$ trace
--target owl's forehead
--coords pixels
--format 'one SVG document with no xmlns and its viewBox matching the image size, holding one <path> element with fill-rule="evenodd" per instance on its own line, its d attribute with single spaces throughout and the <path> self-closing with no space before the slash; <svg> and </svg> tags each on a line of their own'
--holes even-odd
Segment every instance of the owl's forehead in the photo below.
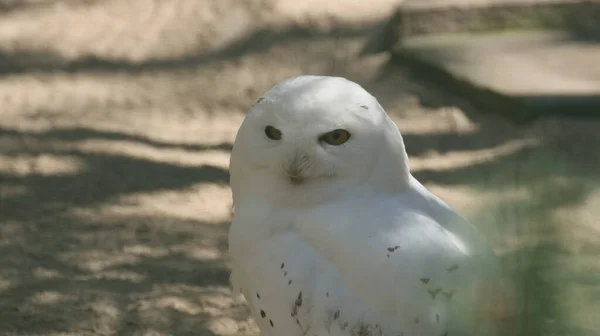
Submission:
<svg viewBox="0 0 600 336">
<path fill-rule="evenodd" d="M 260 110 L 259 114 L 277 121 L 285 123 L 300 123 L 305 125 L 314 124 L 333 124 L 362 122 L 373 119 L 377 114 L 378 105 L 373 97 L 357 85 L 350 83 L 341 83 L 344 85 L 331 85 L 336 83 L 324 83 L 302 86 L 279 92 L 268 92 L 258 103 L 256 108 Z"/>
</svg>

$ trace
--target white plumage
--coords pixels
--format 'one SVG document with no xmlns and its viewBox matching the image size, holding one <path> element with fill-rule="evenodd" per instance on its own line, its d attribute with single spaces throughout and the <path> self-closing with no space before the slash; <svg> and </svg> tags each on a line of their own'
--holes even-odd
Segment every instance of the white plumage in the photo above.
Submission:
<svg viewBox="0 0 600 336">
<path fill-rule="evenodd" d="M 231 157 L 230 168 L 235 214 L 229 234 L 229 247 L 232 264 L 232 286 L 243 294 L 263 335 L 284 336 L 309 335 L 390 335 L 453 336 L 506 334 L 505 320 L 511 297 L 501 274 L 498 261 L 483 237 L 474 227 L 426 189 L 409 174 L 407 154 L 399 130 L 374 97 L 357 84 L 340 77 L 300 76 L 283 81 L 271 89 L 252 107 L 239 130 Z"/>
</svg>

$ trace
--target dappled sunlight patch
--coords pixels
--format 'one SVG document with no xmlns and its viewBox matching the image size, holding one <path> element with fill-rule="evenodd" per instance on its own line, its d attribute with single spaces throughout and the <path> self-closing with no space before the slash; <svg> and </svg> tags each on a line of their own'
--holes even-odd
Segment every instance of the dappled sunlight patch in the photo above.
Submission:
<svg viewBox="0 0 600 336">
<path fill-rule="evenodd" d="M 584 204 L 562 209 L 555 210 L 555 217 L 557 222 L 561 223 L 560 232 L 564 246 L 568 249 L 571 254 L 579 256 L 591 255 L 596 256 L 600 256 L 600 228 L 598 225 L 598 218 L 600 218 L 600 213 L 598 213 L 598 207 L 592 207 L 590 203 Z M 598 280 L 600 285 L 600 273 Z"/>
<path fill-rule="evenodd" d="M 240 333 L 259 334 L 259 330 L 257 326 L 254 321 L 250 318 L 241 321 L 227 316 L 222 316 L 222 317 L 211 319 L 208 324 L 208 328 L 216 335 L 234 335 Z"/>
<path fill-rule="evenodd" d="M 166 308 L 171 308 L 179 312 L 184 313 L 190 315 L 194 315 L 198 314 L 203 311 L 201 306 L 185 298 L 176 296 L 166 296 L 160 298 L 154 302 L 154 306 L 159 309 Z"/>
<path fill-rule="evenodd" d="M 425 109 L 415 97 L 405 99 L 404 104 L 411 104 L 410 109 L 405 107 L 396 112 L 395 109 L 388 109 L 386 112 L 391 115 L 392 120 L 397 124 L 403 136 L 409 136 L 414 134 L 421 135 L 431 134 L 432 136 L 449 132 L 453 132 L 462 135 L 473 134 L 480 131 L 481 125 L 474 121 L 469 119 L 463 111 L 456 107 L 445 107 L 433 109 Z M 433 117 L 437 122 L 431 122 Z M 398 94 L 395 89 L 393 94 Z"/>
<path fill-rule="evenodd" d="M 148 280 L 146 276 L 135 272 L 124 270 L 108 270 L 104 271 L 98 271 L 88 275 L 78 275 L 72 278 L 78 281 L 103 280 L 113 280 L 129 282 L 136 283 L 140 283 L 143 281 Z"/>
<path fill-rule="evenodd" d="M 22 239 L 24 228 L 22 224 L 15 221 L 11 221 L 5 220 L 0 223 L 0 247 L 7 247 L 12 245 L 18 242 L 22 241 Z"/>
<path fill-rule="evenodd" d="M 368 2 L 364 2 L 351 0 L 332 0 L 324 4 L 316 0 L 297 1 L 287 0 L 273 1 L 272 5 L 277 10 L 279 19 L 287 21 L 292 20 L 299 22 L 315 23 L 322 22 L 331 24 L 339 22 L 350 23 L 363 23 L 371 21 L 380 20 L 388 17 L 390 12 L 396 9 L 399 1 L 395 0 L 376 0 Z"/>
<path fill-rule="evenodd" d="M 64 275 L 60 272 L 56 270 L 54 270 L 42 267 L 37 267 L 32 270 L 32 274 L 35 278 L 44 280 L 53 279 L 64 278 Z"/>
<path fill-rule="evenodd" d="M 210 165 L 226 169 L 228 168 L 229 160 L 229 152 L 222 150 L 209 150 L 197 151 L 178 148 L 157 148 L 151 145 L 143 144 L 127 141 L 101 140 L 86 140 L 80 142 L 76 147 L 90 153 L 96 153 L 120 155 L 157 162 L 161 162 L 175 164 L 183 166 L 191 166 Z"/>
<path fill-rule="evenodd" d="M 440 171 L 452 169 L 468 167 L 474 165 L 498 160 L 528 148 L 534 148 L 540 144 L 539 140 L 531 139 L 521 139 L 509 141 L 494 147 L 477 150 L 461 151 L 455 151 L 445 154 L 437 154 L 433 152 L 429 155 L 425 157 L 414 157 L 410 159 L 411 170 L 418 171 L 428 169 L 426 170 Z"/>
<path fill-rule="evenodd" d="M 578 222 L 582 225 L 586 227 L 593 232 L 594 232 L 593 236 L 600 236 L 600 223 L 598 220 L 600 217 L 600 186 L 597 186 L 594 190 L 590 192 L 584 203 L 580 204 L 574 209 L 578 214 Z M 600 246 L 600 239 L 598 243 Z"/>
<path fill-rule="evenodd" d="M 195 260 L 205 261 L 210 260 L 220 260 L 224 258 L 225 254 L 218 249 L 205 246 L 184 245 L 182 246 L 177 246 L 170 249 L 174 252 L 180 252 L 189 258 Z"/>
<path fill-rule="evenodd" d="M 71 212 L 71 216 L 78 219 L 82 224 L 82 230 L 74 233 L 76 240 L 94 250 L 83 253 L 75 253 L 60 256 L 73 262 L 86 265 L 86 269 L 100 270 L 113 265 L 122 264 L 126 265 L 144 260 L 148 262 L 155 259 L 178 258 L 201 261 L 220 260 L 225 257 L 228 222 L 209 222 L 204 220 L 184 219 L 167 216 L 163 214 L 153 214 L 150 210 L 144 213 L 138 209 L 122 209 L 118 206 L 107 206 L 99 209 L 89 208 L 79 208 Z"/>
<path fill-rule="evenodd" d="M 57 155 L 51 154 L 29 155 L 25 154 L 17 155 L 4 155 L 0 154 L 0 174 L 12 175 L 22 177 L 32 175 L 52 176 L 73 175 L 85 170 L 85 162 L 77 157 L 69 155 Z"/>
<path fill-rule="evenodd" d="M 147 215 L 152 214 L 174 218 L 199 220 L 211 223 L 216 223 L 227 221 L 231 218 L 232 200 L 231 189 L 227 186 L 211 183 L 203 183 L 194 185 L 182 190 L 172 191 L 162 191 L 134 194 L 121 198 L 120 203 L 103 206 L 103 211 L 114 214 L 127 215 Z"/>
<path fill-rule="evenodd" d="M 75 265 L 79 268 L 91 272 L 98 272 L 109 268 L 132 264 L 136 263 L 140 259 L 136 256 L 131 254 L 124 254 L 119 251 L 99 250 L 91 250 L 89 251 L 84 251 L 68 252 L 59 256 L 60 259 L 69 264 Z"/>
<path fill-rule="evenodd" d="M 13 284 L 13 281 L 7 277 L 1 274 L 0 275 L 0 293 L 10 289 Z"/>
<path fill-rule="evenodd" d="M 28 116 L 35 119 L 48 119 L 54 117 L 60 117 L 67 110 L 77 115 L 87 114 L 99 106 L 126 106 L 135 104 L 139 101 L 139 97 L 143 97 L 144 91 L 137 83 L 133 82 L 124 74 L 111 76 L 104 75 L 92 76 L 78 76 L 69 75 L 66 81 L 65 75 L 55 74 L 41 75 L 34 77 L 16 76 L 0 81 L 0 98 L 5 108 L 3 112 L 8 116 L 21 118 Z M 35 120 L 28 125 L 15 124 L 15 126 L 35 127 Z M 111 111 L 95 111 L 105 115 Z M 71 123 L 73 123 L 73 115 L 71 115 Z"/>
<path fill-rule="evenodd" d="M 190 328 L 194 329 L 199 323 L 217 334 L 230 334 L 249 329 L 243 326 L 253 323 L 248 314 L 247 308 L 240 299 L 234 298 L 228 286 L 192 286 L 177 284 L 153 285 L 151 290 L 134 296 L 135 302 L 128 307 L 128 314 L 139 317 L 139 324 L 147 328 L 154 328 L 158 330 L 178 330 Z M 177 329 L 168 328 L 175 315 L 178 325 Z M 218 328 L 225 321 L 234 321 L 234 324 L 226 324 L 227 328 Z"/>
<path fill-rule="evenodd" d="M 29 190 L 26 186 L 18 185 L 1 185 L 0 188 L 0 198 L 6 197 L 4 198 L 18 197 L 26 195 L 29 191 Z"/>
<path fill-rule="evenodd" d="M 462 214 L 467 214 L 471 211 L 475 205 L 483 202 L 494 195 L 495 195 L 495 192 L 491 190 L 483 190 L 469 186 L 454 186 L 451 188 L 433 183 L 423 183 L 424 186 L 431 192 Z"/>
<path fill-rule="evenodd" d="M 190 259 L 201 260 L 216 260 L 221 259 L 225 256 L 219 249 L 206 246 L 197 246 L 194 244 L 186 244 L 164 247 L 136 244 L 137 245 L 127 246 L 123 247 L 123 252 L 129 254 L 146 257 L 155 258 L 165 257 L 171 253 L 181 253 Z"/>
<path fill-rule="evenodd" d="M 90 208 L 86 207 L 72 208 L 68 211 L 71 215 L 82 219 L 93 220 L 100 217 L 114 218 L 114 220 L 102 222 L 108 227 L 113 223 L 119 222 L 119 218 L 130 217 L 148 218 L 148 224 L 156 225 L 161 222 L 160 218 L 169 218 L 169 220 L 163 220 L 161 226 L 168 225 L 170 221 L 179 220 L 188 221 L 199 221 L 206 224 L 220 225 L 225 222 L 230 221 L 232 213 L 232 202 L 231 189 L 227 186 L 209 183 L 200 183 L 181 190 L 173 191 L 162 191 L 132 194 L 122 197 L 116 202 Z M 98 235 L 96 232 L 90 240 Z"/>
<path fill-rule="evenodd" d="M 65 301 L 72 301 L 77 299 L 71 295 L 55 291 L 49 290 L 47 291 L 37 292 L 32 296 L 27 299 L 27 302 L 31 304 L 43 305 L 52 304 L 60 304 Z"/>
<path fill-rule="evenodd" d="M 129 254 L 148 257 L 161 257 L 165 256 L 169 254 L 169 249 L 165 247 L 160 247 L 138 244 L 130 245 L 123 247 L 123 252 Z"/>
<path fill-rule="evenodd" d="M 221 300 L 228 299 L 231 294 L 231 291 L 228 286 L 193 286 L 178 284 L 158 284 L 153 286 L 150 291 L 138 295 L 138 301 L 134 308 L 144 310 L 153 309 L 159 307 L 163 308 L 179 302 L 186 302 L 187 307 L 196 307 L 198 314 L 207 307 L 214 306 L 214 301 L 210 299 Z M 235 302 L 231 300 L 221 307 L 228 307 Z"/>
<path fill-rule="evenodd" d="M 112 298 L 104 296 L 94 295 L 92 301 L 85 303 L 85 309 L 93 315 L 94 332 L 102 334 L 113 334 L 123 316 L 123 312 L 116 300 Z M 84 328 L 87 323 L 89 326 L 89 321 L 81 321 Z"/>
</svg>

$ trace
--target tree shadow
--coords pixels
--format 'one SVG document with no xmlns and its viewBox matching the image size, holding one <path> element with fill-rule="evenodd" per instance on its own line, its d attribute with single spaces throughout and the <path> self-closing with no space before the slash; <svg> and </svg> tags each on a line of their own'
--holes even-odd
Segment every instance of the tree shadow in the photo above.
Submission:
<svg viewBox="0 0 600 336">
<path fill-rule="evenodd" d="M 0 0 L 0 15 L 9 13 L 17 11 L 23 11 L 35 9 L 41 9 L 50 8 L 58 4 L 63 5 L 77 6 L 88 5 L 96 3 L 103 0 L 50 0 L 38 1 L 16 0 Z"/>
<path fill-rule="evenodd" d="M 36 173 L 23 175 L 0 172 L 0 178 L 3 188 L 25 190 L 25 192 L 10 195 L 0 194 L 0 218 L 6 220 L 39 216 L 47 211 L 67 211 L 72 207 L 90 206 L 116 200 L 120 197 L 134 193 L 185 188 L 196 183 L 205 183 L 228 184 L 229 174 L 226 169 L 210 165 L 190 166 L 161 162 L 114 153 L 91 152 L 66 146 L 52 145 L 55 140 L 73 140 L 77 141 L 94 138 L 115 139 L 128 139 L 160 147 L 179 147 L 185 149 L 204 150 L 212 147 L 189 145 L 171 145 L 137 137 L 112 132 L 104 133 L 79 128 L 70 130 L 57 130 L 39 133 L 1 129 L 0 138 L 8 144 L 19 142 L 19 146 L 2 146 L 2 153 L 8 161 L 23 155 L 34 156 L 56 155 L 76 159 L 80 164 L 78 171 L 62 174 L 49 174 Z M 35 203 L 34 210 L 28 207 Z"/>
<path fill-rule="evenodd" d="M 73 127 L 69 128 L 64 128 L 52 129 L 42 132 L 38 132 L 26 134 L 15 130 L 10 129 L 0 128 L 0 137 L 7 136 L 20 137 L 34 135 L 37 139 L 47 141 L 55 140 L 76 142 L 77 141 L 96 140 L 102 140 L 125 141 L 134 142 L 162 149 L 176 149 L 198 151 L 216 150 L 231 151 L 234 145 L 230 143 L 222 143 L 211 145 L 206 145 L 183 143 L 178 143 L 158 141 L 145 136 L 128 134 L 114 131 L 101 131 L 86 127 Z"/>
<path fill-rule="evenodd" d="M 123 335 L 138 335 L 150 330 L 165 334 L 190 335 L 196 333 L 213 335 L 209 324 L 212 320 L 229 316 L 245 318 L 245 307 L 236 305 L 223 297 L 231 296 L 228 287 L 229 269 L 225 262 L 227 223 L 210 223 L 155 216 L 151 218 L 125 216 L 107 221 L 101 218 L 94 220 L 71 216 L 48 214 L 52 223 L 41 223 L 35 220 L 18 222 L 22 229 L 14 233 L 9 244 L 3 243 L 0 277 L 11 285 L 0 292 L 0 309 L 3 313 L 0 334 L 42 334 L 72 332 L 83 334 L 107 333 Z M 188 251 L 213 251 L 214 257 L 204 257 Z M 90 241 L 89 236 L 104 237 Z"/>
<path fill-rule="evenodd" d="M 247 319 L 246 307 L 232 303 L 228 284 L 229 270 L 226 260 L 228 222 L 212 222 L 161 215 L 143 216 L 103 210 L 102 205 L 120 204 L 120 198 L 135 193 L 182 189 L 200 183 L 227 184 L 229 176 L 226 169 L 208 165 L 193 167 L 122 155 L 73 149 L 72 145 L 87 139 L 128 140 L 162 148 L 177 148 L 200 151 L 213 148 L 186 144 L 170 144 L 114 132 L 99 132 L 82 128 L 37 133 L 4 129 L 0 131 L 3 161 L 23 155 L 38 156 L 56 155 L 73 157 L 82 162 L 81 170 L 60 174 L 14 174 L 7 171 L 0 173 L 0 191 L 19 187 L 25 192 L 14 194 L 0 193 L 0 290 L 0 334 L 41 334 L 72 332 L 83 334 L 106 333 L 124 335 L 141 335 L 149 332 L 183 335 L 198 333 L 213 336 L 213 321 L 221 319 Z M 217 145 L 216 149 L 229 149 L 228 145 Z M 60 140 L 70 145 L 56 145 Z M 87 209 L 83 214 L 74 209 Z"/>
<path fill-rule="evenodd" d="M 250 53 L 264 53 L 276 45 L 293 41 L 313 40 L 321 38 L 347 38 L 364 36 L 375 29 L 380 23 L 374 22 L 357 25 L 337 25 L 326 31 L 315 27 L 298 25 L 289 25 L 280 29 L 274 29 L 270 27 L 262 28 L 251 31 L 224 47 L 214 50 L 199 50 L 186 56 L 172 59 L 145 60 L 137 62 L 125 60 L 118 60 L 93 56 L 87 56 L 76 59 L 68 59 L 52 51 L 46 51 L 0 52 L 0 74 L 6 75 L 33 72 L 54 72 L 58 71 L 70 73 L 93 71 L 139 73 L 150 71 L 187 69 L 201 66 L 214 61 L 222 61 L 233 60 Z"/>
</svg>

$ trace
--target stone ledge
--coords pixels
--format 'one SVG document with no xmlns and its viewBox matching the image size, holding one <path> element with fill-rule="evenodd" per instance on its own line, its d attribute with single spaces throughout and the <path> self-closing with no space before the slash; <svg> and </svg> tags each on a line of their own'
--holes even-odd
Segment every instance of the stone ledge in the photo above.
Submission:
<svg viewBox="0 0 600 336">
<path fill-rule="evenodd" d="M 407 38 L 393 50 L 392 61 L 406 64 L 412 71 L 441 85 L 451 92 L 464 97 L 482 110 L 496 112 L 518 122 L 527 122 L 543 115 L 566 115 L 572 117 L 600 117 L 600 35 L 580 35 L 559 31 L 530 31 L 481 34 L 450 34 Z"/>
<path fill-rule="evenodd" d="M 497 0 L 495 1 L 426 1 L 409 1 L 399 8 L 396 18 L 395 28 L 401 37 L 439 33 L 460 32 L 485 32 L 512 29 L 560 29 L 592 31 L 600 29 L 600 1 L 553 1 L 549 0 L 539 1 L 522 1 Z"/>
<path fill-rule="evenodd" d="M 477 33 L 510 30 L 553 29 L 590 32 L 600 31 L 600 0 L 427 0 L 410 0 L 402 3 L 395 13 L 367 43 L 362 52 L 364 54 L 387 52 L 404 39 L 409 37 L 445 33 L 462 33 L 466 32 Z"/>
</svg>

